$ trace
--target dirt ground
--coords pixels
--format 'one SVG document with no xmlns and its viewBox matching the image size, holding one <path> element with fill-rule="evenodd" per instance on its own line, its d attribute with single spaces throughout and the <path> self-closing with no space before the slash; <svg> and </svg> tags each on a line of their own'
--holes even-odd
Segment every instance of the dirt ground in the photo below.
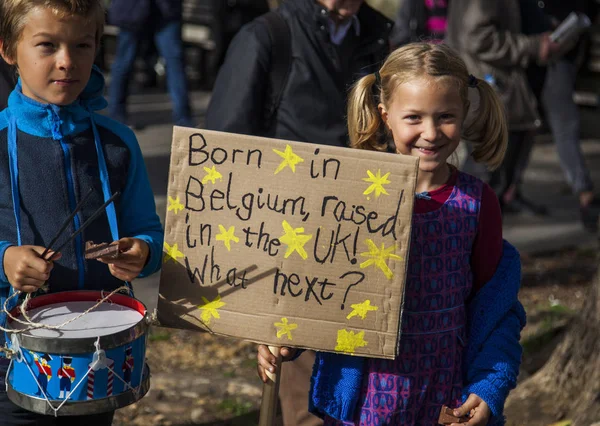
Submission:
<svg viewBox="0 0 600 426">
<path fill-rule="evenodd" d="M 262 385 L 256 375 L 256 356 L 254 344 L 212 335 L 164 328 L 153 328 L 150 335 L 147 361 L 152 371 L 151 389 L 146 397 L 137 403 L 119 410 L 115 417 L 114 426 L 177 426 L 181 425 L 250 426 L 257 424 Z M 523 334 L 524 358 L 520 379 L 530 376 L 545 363 L 569 320 L 581 307 L 587 286 L 591 283 L 598 264 L 596 249 L 569 249 L 561 251 L 523 258 L 523 284 L 520 296 L 528 314 L 528 324 Z M 520 426 L 519 413 L 507 413 L 509 424 Z"/>
</svg>

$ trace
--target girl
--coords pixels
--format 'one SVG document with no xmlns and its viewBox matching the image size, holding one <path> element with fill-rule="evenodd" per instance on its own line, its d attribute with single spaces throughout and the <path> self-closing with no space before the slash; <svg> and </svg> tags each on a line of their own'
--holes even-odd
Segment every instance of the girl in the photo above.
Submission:
<svg viewBox="0 0 600 426">
<path fill-rule="evenodd" d="M 520 263 L 517 252 L 503 240 L 499 202 L 491 188 L 476 178 L 460 172 L 447 162 L 464 136 L 475 143 L 474 158 L 493 168 L 501 163 L 508 142 L 503 106 L 491 86 L 469 74 L 463 61 L 448 46 L 416 43 L 395 50 L 377 73 L 365 76 L 357 82 L 350 95 L 348 111 L 349 131 L 352 148 L 386 150 L 392 143 L 397 153 L 419 157 L 416 201 L 413 217 L 409 265 L 407 273 L 399 356 L 393 361 L 319 353 L 314 367 L 309 402 L 312 411 L 324 417 L 326 425 L 437 425 L 442 404 L 454 407 L 456 417 L 468 415 L 469 426 L 503 423 L 502 408 L 509 390 L 515 386 L 521 355 L 519 335 L 525 321 L 524 312 L 517 298 L 520 274 Z M 264 369 L 274 370 L 275 357 L 262 345 L 259 349 L 259 375 L 266 381 Z M 479 104 L 473 119 L 465 120 L 470 108 L 469 91 L 479 93 Z M 296 353 L 292 348 L 281 348 L 282 358 L 289 359 Z"/>
</svg>

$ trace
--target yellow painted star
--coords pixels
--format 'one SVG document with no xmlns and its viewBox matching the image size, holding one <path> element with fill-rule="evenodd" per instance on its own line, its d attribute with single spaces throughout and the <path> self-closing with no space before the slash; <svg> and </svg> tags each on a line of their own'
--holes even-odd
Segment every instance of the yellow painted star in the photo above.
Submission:
<svg viewBox="0 0 600 426">
<path fill-rule="evenodd" d="M 184 255 L 178 248 L 178 244 L 176 243 L 171 246 L 166 242 L 164 242 L 164 250 L 166 250 L 166 252 L 164 256 L 163 263 L 167 263 L 168 261 L 172 259 L 175 263 L 177 263 L 177 259 L 184 256 Z"/>
<path fill-rule="evenodd" d="M 348 353 L 354 353 L 357 347 L 362 347 L 366 346 L 368 342 L 364 341 L 364 331 L 355 334 L 353 331 L 348 331 L 344 329 L 338 330 L 337 337 L 337 345 L 335 348 L 335 350 Z"/>
<path fill-rule="evenodd" d="M 355 316 L 360 316 L 363 321 L 366 317 L 369 311 L 378 311 L 378 306 L 372 306 L 370 300 L 366 300 L 359 304 L 352 304 L 353 311 L 345 318 L 350 319 Z"/>
<path fill-rule="evenodd" d="M 231 241 L 238 243 L 240 239 L 234 235 L 235 230 L 235 226 L 231 226 L 227 231 L 223 226 L 219 224 L 219 229 L 221 233 L 214 238 L 218 241 L 223 241 L 228 251 L 232 250 L 231 249 Z"/>
<path fill-rule="evenodd" d="M 298 163 L 304 162 L 304 159 L 294 153 L 290 145 L 286 145 L 286 148 L 284 152 L 274 149 L 273 150 L 275 153 L 284 159 L 275 171 L 274 174 L 277 174 L 288 165 L 295 174 L 295 168 Z"/>
<path fill-rule="evenodd" d="M 201 182 L 203 183 L 201 184 L 206 184 L 210 181 L 213 184 L 215 184 L 217 179 L 221 180 L 222 182 L 223 177 L 221 173 L 217 171 L 215 165 L 214 167 L 214 164 L 212 168 L 204 167 L 203 168 L 206 173 L 207 173 L 203 178 Z"/>
<path fill-rule="evenodd" d="M 203 296 L 202 297 L 204 305 L 197 307 L 202 311 L 201 315 L 201 319 L 206 325 L 210 325 L 211 318 L 219 319 L 220 315 L 218 311 L 221 307 L 225 306 L 225 303 L 220 301 L 222 300 L 218 294 L 217 297 L 212 301 L 210 301 Z"/>
<path fill-rule="evenodd" d="M 374 265 L 381 269 L 387 278 L 390 279 L 393 277 L 393 273 L 386 263 L 387 258 L 392 259 L 402 260 L 401 257 L 393 253 L 396 247 L 392 246 L 386 249 L 384 243 L 381 244 L 380 250 L 371 239 L 364 240 L 368 246 L 369 250 L 370 251 L 361 253 L 361 256 L 370 258 L 359 265 L 361 269 L 369 267 L 370 265 Z"/>
<path fill-rule="evenodd" d="M 368 195 L 375 191 L 375 197 L 378 198 L 382 194 L 389 195 L 383 186 L 392 182 L 387 179 L 390 174 L 389 172 L 382 176 L 381 175 L 381 170 L 378 170 L 377 175 L 375 175 L 369 170 L 367 170 L 368 178 L 364 178 L 361 180 L 372 183 L 363 193 L 363 195 Z"/>
<path fill-rule="evenodd" d="M 184 205 L 180 202 L 180 198 L 178 197 L 175 199 L 169 196 L 168 199 L 169 202 L 168 211 L 174 211 L 174 214 L 178 214 L 178 212 L 184 209 Z"/>
<path fill-rule="evenodd" d="M 295 251 L 305 260 L 307 259 L 308 255 L 303 246 L 312 238 L 312 235 L 299 235 L 304 233 L 304 228 L 292 228 L 288 222 L 284 220 L 282 224 L 285 234 L 279 238 L 279 241 L 288 246 L 284 257 L 287 258 Z"/>
<path fill-rule="evenodd" d="M 297 328 L 298 326 L 297 324 L 293 323 L 288 323 L 288 318 L 283 317 L 285 318 L 281 318 L 281 322 L 278 322 L 274 323 L 275 327 L 278 329 L 277 332 L 277 338 L 281 338 L 282 336 L 286 335 L 288 340 L 292 340 L 292 336 L 291 331 Z"/>
</svg>

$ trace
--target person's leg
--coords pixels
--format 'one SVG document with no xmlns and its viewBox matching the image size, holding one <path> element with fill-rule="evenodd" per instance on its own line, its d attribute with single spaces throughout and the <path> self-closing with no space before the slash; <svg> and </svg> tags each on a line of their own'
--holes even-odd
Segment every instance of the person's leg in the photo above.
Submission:
<svg viewBox="0 0 600 426">
<path fill-rule="evenodd" d="M 514 179 L 515 172 L 519 158 L 520 151 L 524 137 L 524 132 L 511 131 L 509 134 L 507 149 L 502 164 L 495 170 L 491 174 L 489 184 L 496 193 L 502 206 L 506 202 L 512 201 L 512 194 L 510 194 L 511 187 L 515 184 Z"/>
<path fill-rule="evenodd" d="M 512 199 L 513 200 L 509 208 L 517 212 L 522 212 L 540 216 L 547 215 L 548 211 L 546 207 L 536 203 L 524 197 L 521 191 L 521 186 L 525 172 L 529 162 L 535 143 L 535 130 L 528 132 L 524 132 L 520 147 L 515 164 L 514 175 L 512 179 L 513 183 L 512 187 L 508 192 L 513 194 Z"/>
<path fill-rule="evenodd" d="M 159 25 L 155 35 L 155 41 L 159 54 L 165 59 L 166 65 L 166 76 L 167 84 L 173 107 L 173 117 L 175 124 L 189 127 L 193 126 L 191 116 L 187 80 L 184 64 L 183 45 L 181 34 L 182 25 L 180 21 L 174 21 Z"/>
<path fill-rule="evenodd" d="M 279 395 L 283 418 L 283 422 L 284 426 L 318 426 L 323 425 L 323 421 L 319 418 L 308 411 L 308 402 L 310 386 L 310 380 L 315 359 L 315 353 L 312 351 L 305 351 L 299 358 L 294 361 L 283 363 L 280 381 Z"/>
<path fill-rule="evenodd" d="M 118 37 L 115 58 L 111 68 L 111 78 L 108 92 L 109 96 L 109 114 L 112 118 L 125 123 L 127 120 L 127 114 L 126 105 L 129 81 L 132 74 L 133 68 L 137 53 L 138 45 L 140 41 L 140 35 L 134 32 L 126 30 L 120 30 Z"/>
<path fill-rule="evenodd" d="M 566 178 L 574 193 L 579 194 L 583 192 L 592 192 L 593 185 L 580 145 L 580 116 L 578 108 L 573 99 L 576 71 L 575 65 L 568 60 L 562 59 L 549 67 L 542 98 L 548 121 L 557 150 L 558 156 Z"/>
</svg>

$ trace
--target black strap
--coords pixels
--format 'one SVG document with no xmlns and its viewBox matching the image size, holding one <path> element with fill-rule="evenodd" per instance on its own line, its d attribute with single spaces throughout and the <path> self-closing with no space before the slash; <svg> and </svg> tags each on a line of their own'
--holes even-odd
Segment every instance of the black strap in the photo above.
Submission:
<svg viewBox="0 0 600 426">
<path fill-rule="evenodd" d="M 264 128 L 267 133 L 272 132 L 274 122 L 289 75 L 291 68 L 292 57 L 291 40 L 291 33 L 288 25 L 282 16 L 275 11 L 271 11 L 258 18 L 263 20 L 268 30 L 271 44 L 269 83 L 269 87 L 265 101 Z"/>
</svg>

